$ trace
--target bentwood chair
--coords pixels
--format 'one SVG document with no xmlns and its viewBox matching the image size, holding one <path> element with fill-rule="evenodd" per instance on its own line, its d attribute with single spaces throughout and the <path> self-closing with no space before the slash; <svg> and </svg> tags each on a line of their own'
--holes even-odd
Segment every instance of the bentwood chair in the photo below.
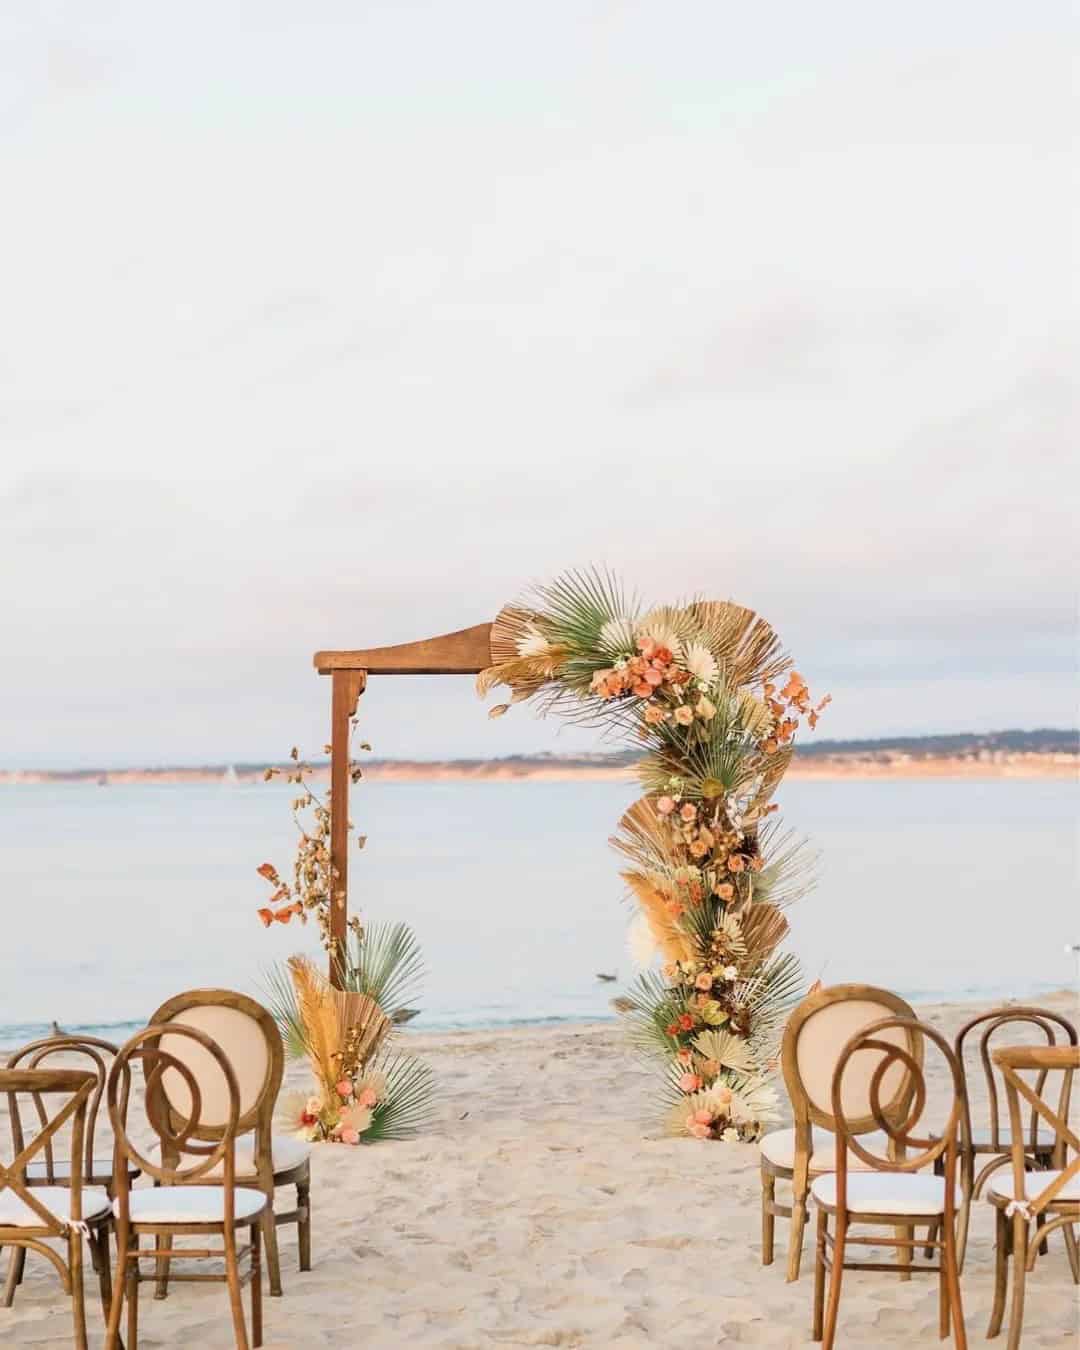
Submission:
<svg viewBox="0 0 1080 1350">
<path fill-rule="evenodd" d="M 71 1297 L 76 1350 L 88 1350 L 83 1281 L 83 1239 L 88 1241 L 99 1278 L 103 1307 L 107 1315 L 112 1295 L 109 1260 L 110 1201 L 105 1189 L 83 1186 L 83 1156 L 87 1108 L 96 1080 L 91 1072 L 69 1069 L 0 1069 L 0 1091 L 7 1096 L 15 1141 L 13 1162 L 0 1165 L 0 1245 L 12 1248 L 12 1270 L 15 1258 L 30 1248 L 50 1261 L 58 1273 L 65 1293 Z M 54 1148 L 58 1132 L 71 1125 L 65 1185 L 31 1187 L 26 1178 L 29 1168 L 42 1160 L 37 1155 Z M 27 1145 L 23 1140 L 19 1097 L 30 1097 L 40 1129 Z M 45 1098 L 61 1094 L 67 1101 L 52 1113 L 45 1109 Z M 10 1308 L 16 1282 L 9 1277 L 2 1305 Z M 66 1245 L 66 1258 L 47 1243 L 55 1239 Z"/>
<path fill-rule="evenodd" d="M 968 1173 L 972 1199 L 978 1199 L 989 1176 L 1008 1164 L 1012 1154 L 1013 1137 L 1010 1123 L 1001 1119 L 1001 1104 L 993 1057 L 992 1041 L 1004 1035 L 1014 1035 L 1022 1027 L 1031 1027 L 1035 1036 L 1049 1046 L 1059 1044 L 1078 1045 L 1077 1029 L 1067 1018 L 1046 1009 L 1014 1005 L 1001 1007 L 973 1018 L 960 1029 L 954 1041 L 955 1053 L 966 1076 L 965 1101 L 970 1105 L 970 1082 L 965 1063 L 965 1042 L 981 1027 L 978 1043 L 978 1056 L 986 1086 L 988 1115 L 986 1127 L 975 1127 L 968 1113 L 970 1153 L 962 1162 Z M 1030 1168 L 1045 1170 L 1052 1166 L 1056 1140 L 1054 1130 L 1043 1123 L 1033 1108 L 1023 1140 L 1023 1149 Z M 1071 1076 L 1067 1075 L 1065 1092 L 1060 1104 L 1062 1117 L 1068 1119 Z M 963 1270 L 967 1236 L 966 1215 L 959 1242 L 960 1265 Z M 1038 1076 L 1034 1091 L 1041 1093 L 1045 1090 L 1048 1070 L 1042 1070 Z M 976 1173 L 980 1158 L 986 1160 Z"/>
<path fill-rule="evenodd" d="M 284 1053 L 278 1026 L 266 1008 L 245 995 L 222 989 L 202 989 L 181 993 L 166 1001 L 150 1019 L 154 1025 L 177 1024 L 197 1027 L 212 1037 L 231 1061 L 240 1089 L 240 1115 L 237 1126 L 236 1173 L 239 1184 L 259 1188 L 267 1198 L 262 1220 L 270 1294 L 277 1297 L 282 1291 L 276 1227 L 284 1224 L 297 1223 L 300 1271 L 309 1271 L 311 1263 L 310 1146 L 292 1136 L 272 1133 L 272 1120 L 283 1074 Z M 202 1077 L 204 1069 L 215 1079 L 214 1068 L 199 1048 L 179 1043 L 169 1048 L 186 1062 L 203 1090 L 205 1138 L 212 1138 L 215 1121 Z M 296 1187 L 296 1206 L 292 1211 L 274 1214 L 275 1188 L 292 1185 Z M 155 1297 L 167 1296 L 169 1262 L 163 1257 Z M 220 1163 L 202 1178 L 206 1185 L 222 1179 Z M 223 1123 L 224 1100 L 218 1097 L 216 1127 Z M 186 1097 L 179 1104 L 181 1111 L 187 1111 Z"/>
<path fill-rule="evenodd" d="M 1066 1111 L 1073 1074 L 1080 1068 L 1080 1047 L 1072 1046 L 1010 1047 L 994 1051 L 993 1062 L 1002 1072 L 1007 1096 L 1012 1142 L 1010 1172 L 996 1174 L 988 1187 L 988 1199 L 995 1209 L 996 1235 L 995 1294 L 987 1338 L 998 1336 L 1004 1316 L 1010 1256 L 1013 1264 L 1013 1292 L 1007 1350 L 1017 1350 L 1021 1342 L 1026 1275 L 1033 1267 L 1040 1240 L 1057 1228 L 1063 1229 L 1074 1282 L 1080 1283 L 1080 1259 L 1074 1227 L 1080 1223 L 1080 1139 L 1069 1126 Z M 1029 1172 L 1020 1097 L 1055 1137 L 1051 1170 Z M 1056 1113 L 1043 1098 L 1046 1073 L 1059 1070 L 1064 1078 Z M 1020 1075 L 1026 1070 L 1038 1073 L 1033 1087 Z M 1046 1221 L 1032 1241 L 1031 1221 Z"/>
<path fill-rule="evenodd" d="M 860 984 L 842 984 L 818 990 L 807 997 L 793 1012 L 785 1030 L 782 1048 L 783 1073 L 794 1114 L 794 1127 L 768 1133 L 760 1142 L 762 1197 L 762 1265 L 773 1263 L 775 1217 L 791 1218 L 787 1278 L 791 1282 L 799 1276 L 811 1178 L 836 1170 L 835 1136 L 831 1106 L 831 1089 L 834 1071 L 844 1045 L 856 1031 L 890 1014 L 913 1019 L 914 1014 L 906 1002 L 891 992 Z M 791 1181 L 793 1194 L 790 1208 L 775 1200 L 776 1179 Z M 911 1099 L 911 1084 L 898 1067 L 898 1108 Z M 860 1170 L 865 1166 L 855 1155 L 848 1160 L 849 1170 Z M 883 1149 L 887 1142 L 883 1136 L 874 1142 Z"/>
<path fill-rule="evenodd" d="M 837 1171 L 815 1178 L 810 1190 L 818 1214 L 812 1336 L 830 1350 L 835 1340 L 843 1272 L 850 1269 L 895 1272 L 896 1266 L 878 1262 L 849 1262 L 844 1260 L 851 1245 L 891 1245 L 906 1254 L 910 1273 L 936 1273 L 939 1278 L 939 1331 L 943 1339 L 951 1330 L 956 1350 L 967 1350 L 960 1291 L 957 1252 L 957 1215 L 967 1205 L 967 1195 L 958 1181 L 958 1161 L 966 1136 L 963 1080 L 954 1051 L 939 1031 L 914 1019 L 892 1016 L 863 1027 L 845 1045 L 837 1062 L 832 1085 L 832 1112 L 837 1138 Z M 926 1090 L 923 1072 L 923 1040 L 930 1042 L 946 1061 L 952 1083 L 944 1122 L 918 1136 L 912 1132 L 926 1117 Z M 933 1224 L 940 1235 L 927 1244 L 940 1253 L 938 1265 L 914 1264 L 913 1225 Z M 868 1132 L 876 1125 L 889 1139 L 888 1157 L 866 1148 Z M 898 1234 L 851 1235 L 854 1224 L 893 1227 Z M 869 1171 L 853 1172 L 848 1166 L 849 1151 L 868 1165 Z M 941 1159 L 940 1174 L 915 1174 Z M 904 1080 L 913 1085 L 913 1096 L 905 1098 Z M 831 1273 L 826 1307 L 826 1272 Z M 908 1157 L 909 1147 L 920 1151 Z"/>
<path fill-rule="evenodd" d="M 225 1273 L 175 1272 L 172 1279 L 225 1282 L 228 1288 L 237 1350 L 250 1350 L 242 1303 L 242 1285 L 250 1282 L 252 1346 L 262 1344 L 261 1217 L 267 1199 L 261 1191 L 235 1185 L 235 1144 L 241 1092 L 232 1065 L 220 1047 L 200 1028 L 174 1023 L 150 1026 L 132 1037 L 120 1050 L 108 1075 L 107 1102 L 115 1139 L 114 1198 L 118 1277 L 111 1301 L 105 1350 L 120 1350 L 120 1323 L 124 1302 L 127 1306 L 127 1350 L 137 1350 L 140 1260 L 224 1259 Z M 157 1163 L 139 1151 L 127 1133 L 133 1062 L 138 1060 L 144 1069 L 146 1116 L 161 1145 Z M 157 1183 L 153 1188 L 131 1189 L 128 1160 Z M 187 1065 L 194 1045 L 204 1053 L 198 1079 Z M 173 1237 L 200 1238 L 199 1247 L 171 1248 Z M 220 1165 L 223 1175 L 213 1184 L 197 1184 Z M 173 1156 L 194 1160 L 190 1166 L 171 1166 L 163 1160 Z M 246 1247 L 237 1245 L 237 1228 L 249 1229 L 250 1239 Z M 183 1096 L 189 1104 L 186 1115 L 177 1111 L 176 1103 Z M 215 1236 L 222 1239 L 221 1248 L 208 1245 Z M 174 1052 L 183 1044 L 187 1057 Z M 202 1125 L 205 1112 L 213 1125 Z"/>
</svg>

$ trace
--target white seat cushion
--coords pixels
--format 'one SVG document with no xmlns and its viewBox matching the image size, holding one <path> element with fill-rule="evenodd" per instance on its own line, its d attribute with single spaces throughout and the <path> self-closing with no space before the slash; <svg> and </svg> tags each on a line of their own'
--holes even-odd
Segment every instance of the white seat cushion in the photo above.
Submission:
<svg viewBox="0 0 1080 1350">
<path fill-rule="evenodd" d="M 26 1176 L 28 1181 L 38 1181 L 49 1178 L 48 1164 L 45 1160 L 29 1162 L 26 1166 Z M 55 1159 L 52 1170 L 52 1177 L 58 1181 L 69 1181 L 71 1174 L 71 1164 L 69 1159 Z M 98 1177 L 106 1177 L 111 1178 L 113 1166 L 112 1157 L 94 1158 L 93 1160 L 93 1176 Z M 129 1161 L 128 1169 L 129 1175 L 136 1175 L 139 1169 Z M 86 1180 L 85 1166 L 83 1176 Z"/>
<path fill-rule="evenodd" d="M 1011 1169 L 1003 1169 L 992 1177 L 989 1187 L 990 1193 L 1003 1199 L 1010 1200 L 1015 1198 L 1014 1179 Z M 1039 1195 L 1061 1174 L 1059 1170 L 1045 1170 L 1027 1174 L 1026 1189 L 1028 1198 L 1033 1198 Z M 1080 1172 L 1069 1180 L 1056 1195 L 1053 1203 L 1060 1201 L 1080 1202 Z"/>
<path fill-rule="evenodd" d="M 935 1215 L 944 1212 L 945 1190 L 944 1178 L 929 1174 L 866 1172 L 847 1176 L 847 1207 L 850 1212 L 873 1214 Z M 819 1176 L 811 1185 L 811 1193 L 814 1199 L 826 1207 L 834 1208 L 836 1204 L 836 1174 Z M 962 1192 L 958 1185 L 954 1187 L 955 1205 L 958 1209 L 962 1202 Z"/>
<path fill-rule="evenodd" d="M 771 1132 L 762 1138 L 759 1145 L 762 1155 L 775 1166 L 790 1170 L 794 1168 L 796 1130 L 790 1128 Z M 834 1170 L 836 1165 L 835 1134 L 821 1127 L 811 1126 L 811 1171 L 822 1172 Z M 883 1131 L 876 1131 L 859 1137 L 860 1142 L 870 1153 L 884 1158 L 887 1154 L 888 1137 Z M 849 1150 L 849 1170 L 868 1170 L 868 1165 Z"/>
<path fill-rule="evenodd" d="M 311 1146 L 291 1135 L 273 1134 L 271 1138 L 271 1164 L 275 1174 L 287 1172 L 303 1163 L 310 1155 Z M 256 1171 L 254 1140 L 253 1133 L 237 1137 L 235 1144 L 235 1172 L 237 1176 L 254 1176 Z M 187 1169 L 196 1165 L 202 1160 L 196 1155 L 184 1154 L 179 1165 Z M 221 1176 L 224 1163 L 219 1163 L 204 1176 Z M 152 1153 L 160 1153 L 160 1144 L 154 1144 Z"/>
<path fill-rule="evenodd" d="M 149 1224 L 188 1223 L 221 1223 L 224 1219 L 224 1188 L 217 1186 L 190 1185 L 135 1189 L 129 1194 L 129 1212 L 132 1222 Z M 235 1191 L 235 1213 L 237 1220 L 248 1220 L 259 1214 L 265 1204 L 265 1197 L 260 1191 L 237 1187 Z M 115 1215 L 119 1216 L 119 1202 L 114 1202 L 112 1207 Z"/>
<path fill-rule="evenodd" d="M 42 1226 L 42 1220 L 28 1205 L 8 1187 L 0 1192 L 0 1226 L 33 1227 Z M 59 1219 L 70 1220 L 72 1192 L 68 1187 L 43 1186 L 33 1188 L 33 1197 Z M 110 1202 L 105 1190 L 98 1188 L 83 1188 L 81 1192 L 83 1220 L 87 1221 L 109 1213 Z"/>
</svg>

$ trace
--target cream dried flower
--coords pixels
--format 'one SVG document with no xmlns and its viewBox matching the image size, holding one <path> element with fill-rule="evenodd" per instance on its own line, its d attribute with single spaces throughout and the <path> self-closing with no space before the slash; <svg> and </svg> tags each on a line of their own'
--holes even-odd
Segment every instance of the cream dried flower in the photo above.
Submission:
<svg viewBox="0 0 1080 1350">
<path fill-rule="evenodd" d="M 706 686 L 711 686 L 718 674 L 717 662 L 708 647 L 700 643 L 692 643 L 687 647 L 684 659 L 685 668 L 702 684 Z"/>
<path fill-rule="evenodd" d="M 526 626 L 525 633 L 516 643 L 518 655 L 524 658 L 545 656 L 552 650 L 548 639 L 532 624 Z"/>
</svg>

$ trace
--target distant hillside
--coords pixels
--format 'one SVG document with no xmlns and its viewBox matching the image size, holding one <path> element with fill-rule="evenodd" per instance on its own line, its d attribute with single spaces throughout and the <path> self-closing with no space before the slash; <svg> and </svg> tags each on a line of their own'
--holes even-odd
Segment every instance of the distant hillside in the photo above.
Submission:
<svg viewBox="0 0 1080 1350">
<path fill-rule="evenodd" d="M 986 733 L 968 733 L 852 740 L 818 740 L 806 736 L 799 742 L 797 753 L 799 757 L 900 753 L 923 757 L 963 757 L 985 752 L 1040 754 L 1080 754 L 1080 731 L 1048 728 L 1028 731 L 1014 730 Z"/>
</svg>

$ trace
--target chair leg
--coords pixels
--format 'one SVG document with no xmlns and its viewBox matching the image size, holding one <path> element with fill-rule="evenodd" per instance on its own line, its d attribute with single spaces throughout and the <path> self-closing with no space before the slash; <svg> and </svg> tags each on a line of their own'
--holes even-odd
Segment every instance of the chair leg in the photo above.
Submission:
<svg viewBox="0 0 1080 1350">
<path fill-rule="evenodd" d="M 1013 1240 L 1012 1245 L 1013 1263 L 1013 1291 L 1008 1334 L 1008 1350 L 1018 1350 L 1021 1344 L 1029 1234 L 1027 1219 L 1017 1212 L 1013 1219 Z"/>
<path fill-rule="evenodd" d="M 913 1248 L 908 1246 L 899 1246 L 897 1250 L 897 1265 L 901 1271 L 899 1277 L 901 1281 L 911 1281 L 911 1272 L 910 1268 L 913 1255 Z M 913 1241 L 915 1232 L 914 1226 L 899 1226 L 894 1230 L 898 1240 Z"/>
<path fill-rule="evenodd" d="M 237 1350 L 249 1350 L 249 1346 L 245 1324 L 237 1259 L 236 1240 L 236 1233 L 235 1229 L 223 1231 L 226 1280 L 228 1287 Z"/>
<path fill-rule="evenodd" d="M 934 1221 L 929 1225 L 927 1235 L 927 1244 L 924 1250 L 924 1255 L 928 1260 L 933 1258 L 936 1249 L 932 1244 L 936 1241 L 940 1227 L 939 1221 Z"/>
<path fill-rule="evenodd" d="M 270 1195 L 260 1217 L 261 1231 L 265 1244 L 269 1289 L 271 1297 L 280 1297 L 282 1293 L 280 1262 L 277 1238 L 277 1226 L 273 1206 L 273 1191 Z"/>
<path fill-rule="evenodd" d="M 77 1350 L 88 1350 L 87 1331 L 85 1309 L 83 1266 L 83 1243 L 82 1234 L 77 1230 L 69 1231 L 68 1246 L 68 1253 L 74 1332 L 74 1345 Z"/>
<path fill-rule="evenodd" d="M 770 1266 L 773 1262 L 774 1256 L 775 1214 L 771 1211 L 775 1198 L 776 1177 L 771 1171 L 767 1171 L 763 1164 L 761 1172 L 762 1200 L 762 1266 Z"/>
<path fill-rule="evenodd" d="M 790 1231 L 787 1282 L 797 1281 L 800 1273 L 801 1259 L 807 1215 L 807 1197 L 805 1193 L 801 1195 L 796 1192 L 793 1198 Z"/>
<path fill-rule="evenodd" d="M 105 1225 L 98 1228 L 90 1240 L 94 1257 L 94 1263 L 99 1282 L 104 1322 L 108 1323 L 112 1299 L 112 1286 L 110 1264 L 109 1227 Z"/>
<path fill-rule="evenodd" d="M 251 1251 L 251 1295 L 252 1343 L 255 1350 L 262 1346 L 262 1282 L 261 1259 L 261 1226 L 257 1223 L 251 1225 L 250 1233 Z"/>
<path fill-rule="evenodd" d="M 127 1228 L 122 1227 L 118 1233 L 117 1278 L 113 1286 L 106 1331 L 105 1350 L 120 1350 L 119 1329 L 126 1287 L 128 1246 Z"/>
<path fill-rule="evenodd" d="M 842 1282 L 846 1235 L 847 1219 L 845 1214 L 837 1212 L 833 1248 L 831 1277 L 823 1328 L 823 1350 L 832 1350 L 835 1339 Z"/>
<path fill-rule="evenodd" d="M 1009 1243 L 1010 1229 L 1002 1209 L 995 1207 L 995 1277 L 993 1305 L 986 1335 L 987 1339 L 995 1338 L 1000 1332 L 1003 1320 L 1007 1292 Z"/>
<path fill-rule="evenodd" d="M 942 1222 L 944 1246 L 941 1253 L 941 1261 L 942 1273 L 939 1277 L 944 1285 L 947 1297 L 946 1308 L 946 1324 L 951 1320 L 953 1339 L 956 1350 L 967 1350 L 966 1326 L 964 1320 L 961 1298 L 955 1222 L 949 1224 Z"/>
<path fill-rule="evenodd" d="M 8 1270 L 2 1300 L 2 1306 L 9 1308 L 12 1306 L 16 1287 L 22 1282 L 26 1255 L 26 1248 L 19 1246 L 12 1246 L 10 1250 Z"/>
<path fill-rule="evenodd" d="M 166 1256 L 157 1258 L 156 1263 L 156 1279 L 154 1295 L 155 1300 L 162 1300 L 166 1298 L 168 1293 L 168 1285 L 171 1262 L 170 1258 Z M 172 1250 L 173 1239 L 171 1234 L 159 1234 L 155 1245 L 162 1250 Z"/>
<path fill-rule="evenodd" d="M 1039 1255 L 1048 1255 L 1048 1241 L 1044 1238 L 1039 1242 L 1038 1249 Z M 1036 1226 L 1039 1231 L 1045 1226 L 1046 1218 L 1044 1213 L 1039 1213 L 1036 1217 Z"/>
<path fill-rule="evenodd" d="M 1072 1224 L 1063 1226 L 1063 1233 L 1074 1283 L 1080 1284 L 1080 1253 L 1078 1253 L 1077 1237 Z"/>
<path fill-rule="evenodd" d="M 828 1215 L 824 1208 L 819 1208 L 817 1214 L 817 1228 L 815 1253 L 812 1340 L 818 1341 L 822 1340 L 824 1311 L 826 1243 Z"/>
<path fill-rule="evenodd" d="M 127 1350 L 137 1350 L 139 1286 L 139 1264 L 137 1259 L 130 1259 L 125 1274 L 127 1309 Z M 136 1233 L 132 1240 L 132 1252 L 138 1252 L 140 1239 Z"/>
<path fill-rule="evenodd" d="M 302 1177 L 297 1183 L 297 1206 L 300 1213 L 298 1224 L 299 1268 L 301 1272 L 311 1271 L 311 1214 L 310 1191 L 310 1162 L 305 1167 Z"/>
</svg>

